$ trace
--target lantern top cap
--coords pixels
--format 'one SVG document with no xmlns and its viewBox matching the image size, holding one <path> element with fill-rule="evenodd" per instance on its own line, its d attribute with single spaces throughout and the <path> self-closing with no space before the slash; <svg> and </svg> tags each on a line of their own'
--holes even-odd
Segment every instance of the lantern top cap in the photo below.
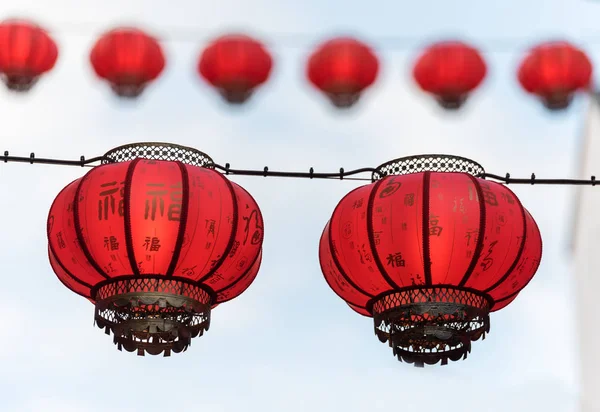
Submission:
<svg viewBox="0 0 600 412">
<path fill-rule="evenodd" d="M 177 161 L 194 166 L 210 168 L 214 168 L 214 163 L 211 157 L 204 153 L 196 149 L 180 145 L 170 143 L 154 142 L 141 142 L 120 146 L 112 149 L 105 153 L 101 163 L 104 164 L 131 161 L 135 159 L 140 158 L 151 160 Z"/>
<path fill-rule="evenodd" d="M 376 168 L 372 175 L 372 182 L 382 179 L 387 176 L 398 175 L 404 175 L 429 171 L 434 172 L 451 172 L 466 173 L 474 176 L 479 177 L 485 173 L 485 169 L 478 163 L 472 160 L 458 156 L 438 154 L 425 154 L 423 155 L 417 155 L 399 158 L 384 163 Z"/>
</svg>

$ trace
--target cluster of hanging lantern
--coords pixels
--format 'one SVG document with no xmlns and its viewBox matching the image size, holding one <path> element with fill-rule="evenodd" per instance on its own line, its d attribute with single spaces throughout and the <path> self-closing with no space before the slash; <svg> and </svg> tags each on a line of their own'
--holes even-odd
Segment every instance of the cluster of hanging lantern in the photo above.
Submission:
<svg viewBox="0 0 600 412">
<path fill-rule="evenodd" d="M 257 277 L 261 263 L 264 225 L 259 206 L 249 193 L 217 171 L 211 157 L 193 148 L 163 143 L 138 143 L 115 148 L 104 155 L 102 164 L 63 188 L 50 208 L 47 229 L 50 265 L 64 286 L 95 304 L 95 323 L 113 338 L 119 350 L 167 356 L 187 350 L 193 338 L 209 330 L 211 309 L 242 294 Z M 339 202 L 320 239 L 319 260 L 326 282 L 354 311 L 374 319 L 375 332 L 380 341 L 389 343 L 399 360 L 419 366 L 467 358 L 472 342 L 484 337 L 490 328 L 490 312 L 500 310 L 515 300 L 537 271 L 542 255 L 542 238 L 534 219 L 506 186 L 479 178 L 485 171 L 480 164 L 460 157 L 443 155 L 422 155 L 392 160 L 376 168 L 371 183 L 353 190 Z"/>
<path fill-rule="evenodd" d="M 259 273 L 265 227 L 259 207 L 250 194 L 216 170 L 211 157 L 195 149 L 165 143 L 141 143 L 116 148 L 103 155 L 102 164 L 63 188 L 51 206 L 47 228 L 49 261 L 64 286 L 95 304 L 95 323 L 110 334 L 119 350 L 165 356 L 186 350 L 194 337 L 208 331 L 212 309 L 244 293 Z M 373 318 L 376 337 L 390 345 L 399 360 L 419 366 L 467 358 L 472 342 L 485 337 L 490 327 L 490 313 L 511 304 L 536 273 L 542 256 L 542 238 L 533 218 L 508 187 L 482 179 L 483 166 L 464 158 L 441 155 L 424 155 L 392 160 L 376 168 L 371 183 L 353 190 L 338 203 L 320 238 L 319 259 L 326 282 L 354 311 Z M 91 49 L 90 60 L 94 71 L 122 98 L 135 98 L 165 70 L 165 57 L 157 39 L 136 28 L 117 28 L 102 35 Z M 231 104 L 243 104 L 269 77 L 274 61 L 264 45 L 249 36 L 235 34 L 220 37 L 207 46 L 198 59 L 197 72 Z M 338 108 L 352 107 L 376 80 L 380 64 L 372 48 L 353 38 L 334 38 L 320 45 L 307 60 L 307 79 Z M 517 75 L 524 89 L 538 97 L 551 110 L 566 108 L 576 92 L 590 86 L 592 66 L 584 52 L 565 42 L 549 42 L 533 48 L 522 62 Z M 413 72 L 415 82 L 447 109 L 459 109 L 486 77 L 487 66 L 479 51 L 463 42 L 434 43 L 418 57 Z M 58 48 L 47 32 L 30 22 L 11 20 L 0 22 L 0 76 L 10 90 L 29 91 L 42 75 L 52 69 L 58 57 Z"/>
<path fill-rule="evenodd" d="M 141 30 L 134 28 L 117 28 L 103 34 L 92 48 L 90 60 L 96 74 L 108 83 L 119 97 L 134 98 L 139 96 L 146 86 L 159 77 L 165 66 L 165 56 L 157 39 Z M 228 103 L 243 104 L 259 86 L 269 79 L 273 64 L 273 60 L 266 47 L 257 40 L 242 34 L 229 34 L 213 40 L 200 55 L 197 67 L 198 74 L 219 92 Z M 308 80 L 338 108 L 347 108 L 354 105 L 365 90 L 375 83 L 379 69 L 379 61 L 375 53 L 369 46 L 354 38 L 340 37 L 324 42 L 309 56 L 306 70 Z M 585 53 L 567 42 L 547 42 L 531 49 L 518 68 L 518 79 L 524 90 L 535 95 L 551 110 L 566 109 L 576 92 L 590 87 L 593 66 Z M 433 95 L 443 108 L 458 109 L 484 79 L 487 71 L 485 61 L 477 49 L 463 42 L 450 41 L 432 44 L 417 60 L 413 71 L 414 79 L 424 91 Z M 57 46 L 46 31 L 33 23 L 19 20 L 6 20 L 0 23 L 0 75 L 9 89 L 17 91 L 28 91 L 42 75 L 52 69 L 58 57 Z"/>
</svg>

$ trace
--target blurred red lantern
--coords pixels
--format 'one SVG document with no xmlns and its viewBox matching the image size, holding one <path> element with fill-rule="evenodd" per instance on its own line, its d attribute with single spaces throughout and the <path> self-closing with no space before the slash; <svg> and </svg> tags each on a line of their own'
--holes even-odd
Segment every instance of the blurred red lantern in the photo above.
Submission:
<svg viewBox="0 0 600 412">
<path fill-rule="evenodd" d="M 93 47 L 90 54 L 90 61 L 95 72 L 98 76 L 108 82 L 116 95 L 126 98 L 134 98 L 139 96 L 150 82 L 156 80 L 165 68 L 165 59 L 162 48 L 156 39 L 143 31 L 135 28 L 116 28 L 106 33 L 99 38 Z"/>
<path fill-rule="evenodd" d="M 423 90 L 434 95 L 441 106 L 446 109 L 458 109 L 463 105 L 470 93 L 480 85 L 484 79 L 487 71 L 485 61 L 477 49 L 462 42 L 456 41 L 446 41 L 433 44 L 417 59 L 413 71 L 414 79 Z"/>
<path fill-rule="evenodd" d="M 113 162 L 96 167 L 64 188 L 56 198 L 50 210 L 48 221 L 49 256 L 52 268 L 62 283 L 74 292 L 95 303 L 95 322 L 108 333 L 112 331 L 119 350 L 138 351 L 138 355 L 162 353 L 166 356 L 186 350 L 192 338 L 209 329 L 211 308 L 238 296 L 248 288 L 258 273 L 262 254 L 263 222 L 260 210 L 249 193 L 212 168 L 212 160 L 204 154 L 193 149 L 172 145 L 147 143 L 120 147 L 106 154 L 105 158 Z"/>
<path fill-rule="evenodd" d="M 333 105 L 339 108 L 348 108 L 352 106 L 358 101 L 364 90 L 373 85 L 377 78 L 379 70 L 379 60 L 371 48 L 365 44 L 355 39 L 346 37 L 338 37 L 325 42 L 318 47 L 309 57 L 307 67 L 307 78 L 317 88 L 327 95 Z"/>
<path fill-rule="evenodd" d="M 452 156 L 426 155 L 394 160 L 380 166 L 374 176 L 379 181 L 358 188 L 346 195 L 337 206 L 321 237 L 319 261 L 328 285 L 359 314 L 374 317 L 375 331 L 381 342 L 388 342 L 398 359 L 420 366 L 465 358 L 471 349 L 471 342 L 485 336 L 489 329 L 489 312 L 501 309 L 511 302 L 533 277 L 540 263 L 542 248 L 541 237 L 536 223 L 514 194 L 505 186 L 476 177 L 485 171 L 478 163 Z"/>
<path fill-rule="evenodd" d="M 518 79 L 523 88 L 528 92 L 538 96 L 546 107 L 551 110 L 559 110 L 567 108 L 572 100 L 575 92 L 589 87 L 592 75 L 592 64 L 584 52 L 566 41 L 544 43 L 531 49 L 520 65 L 518 72 Z"/>
<path fill-rule="evenodd" d="M 239 34 L 232 34 L 218 37 L 201 53 L 197 68 L 199 75 L 219 91 L 223 98 L 230 104 L 241 104 L 247 101 L 259 85 L 260 86 L 267 81 L 272 70 L 273 61 L 271 56 L 262 43 L 248 36 Z"/>
<path fill-rule="evenodd" d="M 57 61 L 58 51 L 56 44 L 44 29 L 31 22 L 11 19 L 0 22 L 0 76 L 8 89 L 21 92 L 30 90 L 42 74 L 51 70 Z"/>
</svg>

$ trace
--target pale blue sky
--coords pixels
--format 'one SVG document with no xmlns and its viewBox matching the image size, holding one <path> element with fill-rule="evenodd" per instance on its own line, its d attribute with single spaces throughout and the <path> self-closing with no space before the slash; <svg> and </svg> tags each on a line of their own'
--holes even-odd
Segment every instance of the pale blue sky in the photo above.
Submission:
<svg viewBox="0 0 600 412">
<path fill-rule="evenodd" d="M 550 0 L 489 2 L 471 1 L 372 2 L 343 0 L 290 2 L 229 0 L 213 1 L 20 0 L 0 2 L 0 17 L 29 16 L 54 29 L 61 53 L 57 67 L 26 96 L 14 96 L 0 89 L 1 149 L 16 154 L 75 158 L 100 155 L 113 146 L 138 141 L 167 141 L 197 147 L 221 163 L 230 162 L 232 167 L 327 171 L 377 165 L 393 157 L 423 153 L 449 153 L 473 158 L 493 173 L 526 176 L 535 171 L 538 177 L 575 176 L 577 150 L 587 102 L 581 96 L 566 113 L 551 115 L 517 87 L 515 69 L 525 47 L 536 42 L 563 36 L 581 44 L 595 61 L 600 61 L 599 2 Z M 0 360 L 0 406 L 6 412 L 100 412 L 185 410 L 236 411 L 435 411 L 539 411 L 572 412 L 577 404 L 577 343 L 574 335 L 573 276 L 569 271 L 565 241 L 571 214 L 573 187 L 511 186 L 539 224 L 544 241 L 544 254 L 538 276 L 511 306 L 492 316 L 492 330 L 485 341 L 475 343 L 467 361 L 421 369 L 396 362 L 389 348 L 374 337 L 372 321 L 355 314 L 328 288 L 318 267 L 317 248 L 320 235 L 336 204 L 358 182 L 320 181 L 248 177 L 232 177 L 256 197 L 266 219 L 263 264 L 256 282 L 239 298 L 215 310 L 210 331 L 182 355 L 165 358 L 119 353 L 104 332 L 92 326 L 93 306 L 67 290 L 55 278 L 47 261 L 45 231 L 48 208 L 59 190 L 86 171 L 79 168 L 0 164 L 2 231 L 0 254 L 2 277 Z M 134 22 L 166 36 L 173 27 L 206 29 L 209 36 L 231 28 L 250 30 L 271 43 L 276 57 L 274 77 L 243 110 L 230 111 L 192 70 L 203 42 L 165 42 L 168 61 L 166 73 L 136 104 L 119 103 L 93 75 L 86 58 L 97 34 L 115 24 Z M 304 82 L 303 63 L 312 46 L 329 34 L 355 32 L 378 47 L 377 39 L 389 36 L 417 38 L 409 50 L 380 50 L 383 65 L 380 81 L 353 112 L 341 116 Z M 409 76 L 412 61 L 423 42 L 445 36 L 461 36 L 483 48 L 491 74 L 460 115 L 441 113 L 432 100 L 418 92 Z M 308 33 L 308 39 L 288 48 L 285 40 L 269 33 Z M 89 23 L 88 35 L 60 32 L 61 23 Z"/>
</svg>

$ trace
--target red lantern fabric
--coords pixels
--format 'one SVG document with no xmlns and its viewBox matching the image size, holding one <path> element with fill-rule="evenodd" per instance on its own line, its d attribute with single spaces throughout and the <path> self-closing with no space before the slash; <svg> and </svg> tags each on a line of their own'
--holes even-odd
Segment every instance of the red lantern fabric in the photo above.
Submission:
<svg viewBox="0 0 600 412">
<path fill-rule="evenodd" d="M 122 293 L 144 293 L 157 286 L 156 292 L 168 292 L 167 300 L 178 294 L 185 298 L 202 295 L 206 299 L 195 298 L 199 303 L 213 307 L 237 297 L 247 289 L 256 277 L 262 260 L 263 221 L 260 209 L 249 193 L 214 170 L 184 164 L 178 162 L 137 159 L 132 161 L 98 166 L 63 189 L 56 198 L 50 210 L 48 221 L 49 255 L 51 266 L 61 282 L 74 292 L 96 303 L 108 297 L 106 290 L 114 285 Z"/>
<path fill-rule="evenodd" d="M 344 197 L 337 206 L 321 237 L 319 256 L 322 270 L 329 287 L 358 313 L 374 317 L 378 328 L 377 308 L 385 303 L 390 310 L 416 310 L 405 308 L 420 302 L 432 302 L 439 305 L 460 303 L 465 305 L 467 313 L 476 306 L 485 311 L 501 309 L 511 302 L 533 277 L 540 262 L 542 250 L 541 236 L 534 220 L 515 195 L 505 186 L 463 173 L 428 172 L 389 176 L 374 183 L 357 188 Z M 428 313 L 417 311 L 402 321 L 425 322 Z M 411 358 L 405 347 L 396 351 Z M 488 301 L 475 305 L 477 298 Z M 440 318 L 446 319 L 455 312 L 450 312 Z M 482 335 L 481 331 L 474 336 L 474 341 Z M 397 299 L 395 304 L 390 303 L 389 299 Z M 444 359 L 441 355 L 434 360 Z"/>
<path fill-rule="evenodd" d="M 8 89 L 20 92 L 29 91 L 37 81 L 41 75 L 51 70 L 54 66 L 58 57 L 58 49 L 56 44 L 46 31 L 32 22 L 11 19 L 0 22 L 0 76 Z"/>
<path fill-rule="evenodd" d="M 335 107 L 342 108 L 348 108 L 354 105 L 359 99 L 364 90 L 373 85 L 377 78 L 379 71 L 379 61 L 373 50 L 367 45 L 354 38 L 338 37 L 327 41 L 320 45 L 309 57 L 307 67 L 307 78 L 316 88 L 325 93 Z"/>
<path fill-rule="evenodd" d="M 366 317 L 371 317 L 371 314 L 365 309 L 348 303 L 348 305 L 351 309 L 360 314 Z"/>
<path fill-rule="evenodd" d="M 97 76 L 107 81 L 116 95 L 126 98 L 137 98 L 148 85 L 159 77 L 165 68 L 165 58 L 162 48 L 157 39 L 137 28 L 116 28 L 106 33 L 99 38 L 93 47 L 90 54 L 90 62 Z"/>
<path fill-rule="evenodd" d="M 262 43 L 246 35 L 238 34 L 231 34 L 222 36 L 213 41 L 200 55 L 197 68 L 198 74 L 219 91 L 223 98 L 230 104 L 241 104 L 247 101 L 256 89 L 258 87 L 267 81 L 272 71 L 273 60 L 270 54 Z"/>
<path fill-rule="evenodd" d="M 545 106 L 551 110 L 561 110 L 569 106 L 575 92 L 589 88 L 592 76 L 592 64 L 584 52 L 567 42 L 559 41 L 544 43 L 532 48 L 522 62 L 518 71 L 518 79 L 524 90 L 539 97 Z"/>
<path fill-rule="evenodd" d="M 446 41 L 434 44 L 427 48 L 423 54 L 418 58 L 414 66 L 413 75 L 416 82 L 425 92 L 433 94 L 441 106 L 446 109 L 456 109 L 462 106 L 471 92 L 479 86 L 486 76 L 487 68 L 483 58 L 477 49 L 465 43 L 457 41 Z"/>
</svg>

